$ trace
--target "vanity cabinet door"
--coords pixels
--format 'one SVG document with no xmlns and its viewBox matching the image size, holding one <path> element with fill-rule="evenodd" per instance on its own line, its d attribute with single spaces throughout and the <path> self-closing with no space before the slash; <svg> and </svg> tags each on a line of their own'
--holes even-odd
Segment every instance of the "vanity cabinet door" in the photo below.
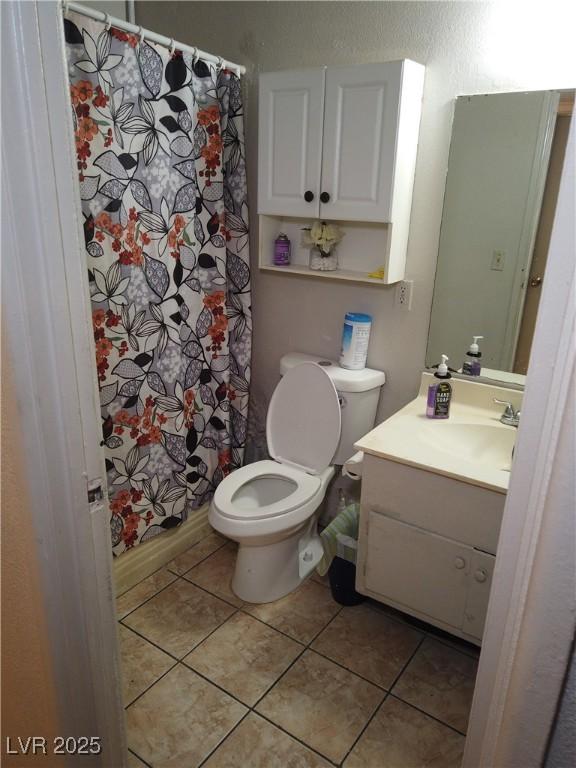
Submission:
<svg viewBox="0 0 576 768">
<path fill-rule="evenodd" d="M 324 89 L 325 69 L 320 69 L 285 71 L 262 74 L 259 79 L 258 213 L 262 214 L 317 218 L 319 214 L 319 205 L 324 105 Z"/>
<path fill-rule="evenodd" d="M 482 639 L 490 592 L 495 559 L 493 555 L 474 549 L 472 557 L 469 582 L 469 587 L 464 616 L 463 631 L 471 636 Z"/>
<path fill-rule="evenodd" d="M 367 532 L 364 545 L 366 549 L 364 580 L 367 589 L 382 596 L 385 603 L 387 598 L 399 607 L 403 606 L 436 619 L 456 628 L 462 628 L 467 597 L 469 578 L 474 550 L 470 547 L 369 510 Z"/>
</svg>

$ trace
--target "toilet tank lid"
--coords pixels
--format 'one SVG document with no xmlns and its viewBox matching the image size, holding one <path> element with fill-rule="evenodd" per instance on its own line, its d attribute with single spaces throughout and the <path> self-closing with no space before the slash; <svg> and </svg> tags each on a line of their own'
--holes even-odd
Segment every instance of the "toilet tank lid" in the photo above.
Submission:
<svg viewBox="0 0 576 768">
<path fill-rule="evenodd" d="M 283 376 L 289 369 L 304 362 L 313 362 L 321 365 L 331 378 L 338 391 L 351 393 L 367 391 L 382 386 L 385 382 L 385 376 L 384 372 L 368 368 L 360 370 L 350 370 L 340 367 L 337 362 L 325 358 L 303 353 L 295 352 L 283 355 L 280 362 L 280 372 Z"/>
</svg>

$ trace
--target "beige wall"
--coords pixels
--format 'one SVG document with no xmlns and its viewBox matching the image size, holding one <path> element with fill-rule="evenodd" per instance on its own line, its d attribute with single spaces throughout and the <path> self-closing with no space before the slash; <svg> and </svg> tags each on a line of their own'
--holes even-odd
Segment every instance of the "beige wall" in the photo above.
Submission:
<svg viewBox="0 0 576 768">
<path fill-rule="evenodd" d="M 1 603 L 2 655 L 1 674 L 2 742 L 0 764 L 5 767 L 31 765 L 58 766 L 63 764 L 60 758 L 52 756 L 6 756 L 6 738 L 10 736 L 13 743 L 19 735 L 25 740 L 29 736 L 43 736 L 51 740 L 58 733 L 54 686 L 50 661 L 35 545 L 24 476 L 24 459 L 18 431 L 19 417 L 4 343 L 2 349 L 2 408 L 1 431 L 2 478 L 1 571 Z"/>
<path fill-rule="evenodd" d="M 344 312 L 361 310 L 373 314 L 374 322 L 368 364 L 386 371 L 388 378 L 378 414 L 388 416 L 417 394 L 418 375 L 424 363 L 444 189 L 454 97 L 458 94 L 573 86 L 574 58 L 567 4 L 563 3 L 563 18 L 554 10 L 554 3 L 524 4 L 445 2 L 137 2 L 137 23 L 246 65 L 249 73 L 245 79 L 248 166 L 252 211 L 256 211 L 257 79 L 258 71 L 412 58 L 427 67 L 406 276 L 414 280 L 413 310 L 407 314 L 394 308 L 394 288 L 354 286 L 254 272 L 253 287 L 254 327 L 253 392 L 269 397 L 278 378 L 278 360 L 284 352 L 295 349 L 337 358 Z"/>
</svg>

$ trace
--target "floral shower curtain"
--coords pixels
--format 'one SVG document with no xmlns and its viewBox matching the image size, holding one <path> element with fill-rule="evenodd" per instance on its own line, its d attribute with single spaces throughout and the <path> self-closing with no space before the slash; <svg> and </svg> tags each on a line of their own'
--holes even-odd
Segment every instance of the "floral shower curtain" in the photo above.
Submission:
<svg viewBox="0 0 576 768">
<path fill-rule="evenodd" d="M 184 521 L 189 513 L 209 500 L 220 480 L 241 464 L 246 436 L 251 340 L 248 220 L 241 89 L 237 76 L 177 51 L 173 55 L 166 49 L 70 12 L 64 21 L 89 277 L 114 554 L 118 554 Z"/>
</svg>

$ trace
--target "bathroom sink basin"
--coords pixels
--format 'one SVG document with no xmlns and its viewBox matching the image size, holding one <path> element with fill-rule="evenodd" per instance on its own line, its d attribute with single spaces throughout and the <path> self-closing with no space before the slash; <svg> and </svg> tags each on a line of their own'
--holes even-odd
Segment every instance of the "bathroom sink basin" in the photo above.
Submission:
<svg viewBox="0 0 576 768">
<path fill-rule="evenodd" d="M 508 427 L 501 425 L 470 423 L 454 423 L 433 421 L 422 425 L 420 439 L 431 448 L 450 454 L 458 458 L 473 462 L 477 462 L 500 470 L 509 471 L 511 466 L 512 456 L 517 430 L 513 427 Z"/>
<path fill-rule="evenodd" d="M 499 422 L 504 408 L 493 400 L 511 402 L 517 411 L 521 406 L 522 393 L 502 386 L 455 379 L 451 383 L 453 390 L 449 420 L 427 419 L 426 414 L 428 387 L 436 381 L 429 372 L 422 373 L 420 389 L 417 397 L 374 429 L 355 444 L 355 448 L 369 454 L 426 470 L 505 494 L 509 486 L 513 451 L 518 429 Z"/>
</svg>

